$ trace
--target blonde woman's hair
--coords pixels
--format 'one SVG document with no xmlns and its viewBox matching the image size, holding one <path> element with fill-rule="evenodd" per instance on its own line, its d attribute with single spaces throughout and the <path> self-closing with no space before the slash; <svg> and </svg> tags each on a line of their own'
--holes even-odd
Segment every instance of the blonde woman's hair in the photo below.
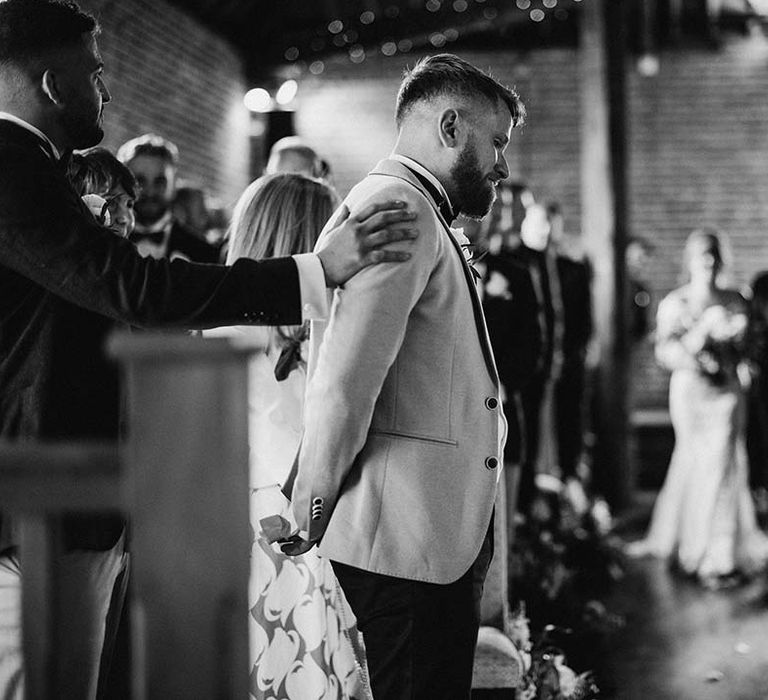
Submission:
<svg viewBox="0 0 768 700">
<path fill-rule="evenodd" d="M 243 193 L 235 206 L 229 231 L 229 247 L 226 263 L 231 264 L 240 257 L 259 259 L 290 256 L 312 251 L 322 229 L 339 203 L 339 198 L 333 189 L 321 181 L 298 174 L 274 174 L 263 176 L 251 183 Z M 307 334 L 307 326 L 276 327 L 270 335 L 270 345 L 282 348 L 291 343 L 300 344 Z"/>
<path fill-rule="evenodd" d="M 340 201 L 334 190 L 320 181 L 298 174 L 274 174 L 261 177 L 250 184 L 243 193 L 235 206 L 230 227 L 227 263 L 232 264 L 237 258 L 246 257 L 257 259 L 280 257 L 309 252 L 313 249 L 321 230 Z"/>
</svg>

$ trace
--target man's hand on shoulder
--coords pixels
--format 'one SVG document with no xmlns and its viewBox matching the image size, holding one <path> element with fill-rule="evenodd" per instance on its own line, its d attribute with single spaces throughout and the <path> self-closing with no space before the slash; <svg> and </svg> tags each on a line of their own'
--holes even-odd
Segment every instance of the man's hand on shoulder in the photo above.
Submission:
<svg viewBox="0 0 768 700">
<path fill-rule="evenodd" d="M 366 266 L 386 262 L 403 262 L 411 257 L 410 252 L 386 249 L 387 245 L 404 240 L 411 241 L 417 237 L 418 231 L 411 224 L 416 218 L 416 214 L 408 209 L 406 203 L 401 201 L 389 201 L 370 205 L 353 216 L 345 206 L 342 212 L 340 223 L 328 233 L 327 244 L 318 254 L 325 274 L 327 287 L 341 286 L 354 275 Z"/>
</svg>

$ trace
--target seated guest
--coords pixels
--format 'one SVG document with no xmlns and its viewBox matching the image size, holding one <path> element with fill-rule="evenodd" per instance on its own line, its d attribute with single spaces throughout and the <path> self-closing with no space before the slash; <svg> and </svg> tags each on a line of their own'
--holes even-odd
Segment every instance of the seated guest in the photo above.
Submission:
<svg viewBox="0 0 768 700">
<path fill-rule="evenodd" d="M 122 144 L 117 153 L 117 158 L 131 170 L 139 184 L 139 193 L 135 204 L 136 228 L 130 239 L 136 244 L 140 254 L 146 257 L 161 258 L 182 258 L 193 262 L 214 263 L 219 262 L 219 250 L 200 238 L 174 218 L 172 207 L 175 194 L 178 165 L 178 148 L 171 142 L 154 134 L 146 134 Z"/>
<path fill-rule="evenodd" d="M 257 698 L 363 697 L 361 673 L 365 662 L 356 663 L 355 649 L 359 649 L 355 619 L 337 583 L 330 562 L 319 557 L 315 549 L 294 557 L 287 556 L 261 532 L 260 519 L 280 513 L 289 519 L 289 503 L 280 491 L 287 482 L 301 440 L 306 364 L 304 357 L 308 325 L 267 328 L 242 326 L 205 331 L 205 335 L 237 335 L 266 343 L 267 353 L 255 355 L 251 361 L 249 383 L 250 480 L 253 541 L 249 611 L 251 642 L 251 695 Z M 231 227 L 228 262 L 240 257 L 261 258 L 302 253 L 312 250 L 319 232 L 339 202 L 334 190 L 318 181 L 295 174 L 266 175 L 248 186 L 236 206 Z M 278 670 L 291 668 L 287 676 Z M 289 584 L 301 580 L 301 586 Z"/>
<path fill-rule="evenodd" d="M 129 237 L 135 226 L 134 206 L 137 193 L 137 182 L 130 170 L 105 148 L 95 147 L 73 155 L 68 171 L 68 176 L 74 188 L 81 196 L 96 195 L 104 199 L 109 221 L 105 224 L 123 238 Z"/>
</svg>

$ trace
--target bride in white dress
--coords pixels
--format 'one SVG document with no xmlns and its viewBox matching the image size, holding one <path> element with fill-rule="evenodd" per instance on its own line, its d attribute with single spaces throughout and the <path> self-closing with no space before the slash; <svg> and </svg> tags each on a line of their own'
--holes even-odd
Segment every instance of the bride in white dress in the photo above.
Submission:
<svg viewBox="0 0 768 700">
<path fill-rule="evenodd" d="M 724 250 L 717 231 L 706 229 L 692 232 L 685 245 L 685 261 L 690 283 L 670 293 L 659 305 L 656 336 L 656 355 L 659 362 L 672 372 L 669 393 L 670 413 L 675 435 L 675 446 L 664 485 L 656 502 L 646 538 L 629 546 L 629 554 L 673 558 L 683 571 L 696 576 L 707 586 L 716 587 L 733 574 L 754 574 L 768 560 L 768 538 L 759 530 L 749 489 L 745 440 L 745 388 L 742 382 L 747 303 L 737 290 L 720 286 Z"/>
<path fill-rule="evenodd" d="M 252 545 L 249 602 L 251 680 L 250 695 L 259 700 L 362 700 L 369 697 L 363 647 L 352 613 L 335 578 L 329 561 L 318 557 L 315 549 L 299 556 L 287 556 L 262 533 L 261 520 L 277 514 L 289 519 L 290 505 L 280 490 L 288 478 L 301 438 L 306 367 L 301 353 L 307 336 L 305 327 L 271 328 L 242 326 L 205 331 L 208 336 L 239 336 L 267 343 L 267 353 L 254 355 L 249 368 L 249 424 Z M 310 252 L 323 225 L 333 212 L 338 201 L 334 191 L 324 183 L 296 174 L 262 176 L 246 189 L 234 209 L 227 263 L 243 256 L 258 259 Z"/>
</svg>

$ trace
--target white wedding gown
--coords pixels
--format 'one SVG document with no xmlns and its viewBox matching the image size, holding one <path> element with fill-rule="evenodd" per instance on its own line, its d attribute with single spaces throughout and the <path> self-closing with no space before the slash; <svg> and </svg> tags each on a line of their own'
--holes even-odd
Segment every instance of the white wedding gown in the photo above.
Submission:
<svg viewBox="0 0 768 700">
<path fill-rule="evenodd" d="M 645 540 L 634 544 L 633 553 L 676 558 L 682 569 L 705 580 L 738 572 L 750 574 L 763 567 L 768 559 L 768 539 L 757 526 L 754 507 L 748 485 L 748 469 L 745 439 L 746 417 L 746 394 L 734 371 L 722 384 L 714 383 L 697 371 L 678 341 L 681 331 L 697 320 L 688 309 L 686 297 L 678 290 L 667 297 L 660 306 L 657 336 L 657 355 L 672 371 L 669 391 L 670 413 L 675 435 L 675 445 L 665 482 L 655 504 L 650 527 Z M 730 313 L 742 313 L 742 297 L 735 295 Z"/>
</svg>

